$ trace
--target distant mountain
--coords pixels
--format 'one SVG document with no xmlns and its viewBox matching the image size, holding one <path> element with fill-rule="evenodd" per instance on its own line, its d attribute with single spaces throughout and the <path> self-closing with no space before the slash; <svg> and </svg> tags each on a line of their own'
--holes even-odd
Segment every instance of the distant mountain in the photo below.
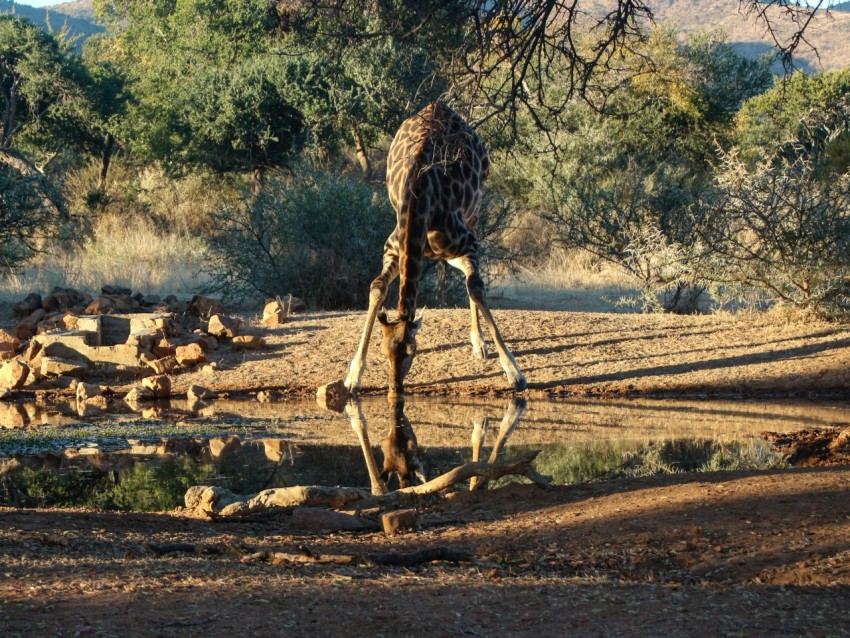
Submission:
<svg viewBox="0 0 850 638">
<path fill-rule="evenodd" d="M 16 3 L 11 0 L 0 0 L 0 14 L 12 13 L 26 19 L 46 29 L 48 24 L 57 31 L 66 25 L 71 36 L 80 36 L 76 47 L 80 48 L 83 41 L 89 37 L 103 31 L 103 29 L 93 21 L 92 0 L 81 0 L 53 6 L 48 9 L 36 8 Z"/>
<path fill-rule="evenodd" d="M 650 0 L 649 3 L 659 23 L 668 25 L 681 32 L 692 32 L 720 30 L 726 34 L 728 40 L 743 55 L 750 57 L 772 52 L 773 45 L 763 26 L 739 12 L 739 0 Z M 819 12 L 807 31 L 807 38 L 818 52 L 801 48 L 796 64 L 808 72 L 836 70 L 850 66 L 850 0 L 832 6 L 829 14 Z"/>
</svg>

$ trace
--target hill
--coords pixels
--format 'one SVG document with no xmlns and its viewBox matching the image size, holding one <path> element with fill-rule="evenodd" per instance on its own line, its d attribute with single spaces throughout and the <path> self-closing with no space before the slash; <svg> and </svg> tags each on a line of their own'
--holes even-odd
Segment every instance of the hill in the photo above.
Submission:
<svg viewBox="0 0 850 638">
<path fill-rule="evenodd" d="M 650 4 L 658 21 L 684 33 L 720 30 L 742 55 L 749 57 L 771 52 L 772 43 L 763 26 L 739 12 L 739 0 L 715 0 L 708 2 L 701 0 L 652 0 Z M 843 68 L 850 64 L 850 1 L 832 6 L 829 14 L 819 13 L 810 26 L 807 37 L 816 50 L 801 50 L 796 62 L 799 67 L 808 72 L 830 71 Z"/>
<path fill-rule="evenodd" d="M 57 31 L 64 26 L 68 29 L 69 35 L 79 37 L 77 48 L 80 48 L 85 39 L 103 31 L 103 29 L 93 21 L 92 0 L 81 0 L 56 5 L 48 9 L 36 8 L 16 3 L 11 0 L 0 0 L 0 14 L 11 13 L 27 19 L 37 25 L 47 28 L 48 26 Z"/>
</svg>

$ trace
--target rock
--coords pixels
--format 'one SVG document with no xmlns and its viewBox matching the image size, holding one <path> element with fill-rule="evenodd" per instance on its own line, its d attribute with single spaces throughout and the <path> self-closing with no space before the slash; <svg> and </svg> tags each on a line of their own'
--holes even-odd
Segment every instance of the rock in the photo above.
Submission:
<svg viewBox="0 0 850 638">
<path fill-rule="evenodd" d="M 56 287 L 52 290 L 50 294 L 42 300 L 42 307 L 47 313 L 56 312 L 68 309 L 81 304 L 87 304 L 92 300 L 86 295 L 84 295 L 73 289 Z"/>
<path fill-rule="evenodd" d="M 202 401 L 215 399 L 218 395 L 213 391 L 203 386 L 197 385 L 192 385 L 187 392 L 187 400 L 191 403 Z"/>
<path fill-rule="evenodd" d="M 214 314 L 209 319 L 207 332 L 215 337 L 224 338 L 232 338 L 237 336 L 239 327 L 241 323 L 241 319 L 234 317 L 218 314 Z"/>
<path fill-rule="evenodd" d="M 200 295 L 195 295 L 188 303 L 186 307 L 186 312 L 191 315 L 207 318 L 213 315 L 222 313 L 223 307 L 219 301 Z M 169 303 L 169 298 L 166 298 L 166 303 Z"/>
<path fill-rule="evenodd" d="M 114 301 L 109 296 L 101 295 L 92 301 L 86 308 L 84 314 L 88 315 L 103 314 L 111 314 L 115 312 L 116 308 Z"/>
<path fill-rule="evenodd" d="M 416 528 L 418 521 L 418 515 L 415 510 L 403 509 L 382 513 L 380 519 L 382 528 L 385 534 L 391 535 L 401 531 L 412 530 Z"/>
<path fill-rule="evenodd" d="M 171 381 L 169 377 L 163 374 L 144 378 L 141 383 L 142 387 L 152 393 L 153 397 L 158 399 L 169 398 L 171 394 Z"/>
<path fill-rule="evenodd" d="M 342 380 L 319 387 L 317 391 L 316 398 L 318 404 L 323 408 L 338 412 L 343 411 L 350 395 Z"/>
<path fill-rule="evenodd" d="M 206 356 L 201 346 L 197 343 L 192 343 L 185 345 L 176 347 L 175 352 L 175 357 L 178 363 L 182 365 L 190 366 L 206 362 L 207 360 Z"/>
<path fill-rule="evenodd" d="M 353 531 L 376 530 L 376 524 L 362 517 L 351 514 L 315 507 L 300 507 L 293 510 L 289 523 L 289 528 L 304 531 Z"/>
<path fill-rule="evenodd" d="M 43 320 L 47 315 L 47 314 L 43 308 L 38 308 L 25 318 L 24 321 L 35 324 L 37 324 Z"/>
<path fill-rule="evenodd" d="M 14 352 L 21 344 L 21 340 L 17 337 L 6 330 L 0 329 L 0 344 L 9 344 Z"/>
<path fill-rule="evenodd" d="M 109 296 L 117 313 L 131 313 L 137 311 L 139 308 L 139 304 L 132 296 L 120 294 L 115 294 Z"/>
<path fill-rule="evenodd" d="M 158 305 L 162 302 L 160 296 L 155 294 L 145 294 L 139 300 L 137 295 L 137 298 L 141 305 L 150 306 L 154 306 Z"/>
<path fill-rule="evenodd" d="M 153 399 L 152 393 L 148 390 L 138 386 L 137 386 L 131 389 L 124 397 L 125 402 L 132 407 L 139 403 Z"/>
<path fill-rule="evenodd" d="M 104 295 L 121 295 L 128 296 L 132 295 L 132 290 L 129 288 L 117 285 L 106 284 L 102 286 L 101 291 Z"/>
<path fill-rule="evenodd" d="M 152 349 L 153 354 L 160 358 L 164 357 L 173 356 L 176 354 L 177 342 L 174 341 L 167 338 L 162 338 L 154 345 Z"/>
<path fill-rule="evenodd" d="M 0 361 L 9 360 L 14 358 L 16 353 L 14 348 L 11 343 L 5 342 L 0 342 Z"/>
<path fill-rule="evenodd" d="M 89 368 L 88 364 L 82 361 L 48 356 L 43 356 L 41 362 L 40 372 L 42 376 L 76 376 L 86 373 Z"/>
<path fill-rule="evenodd" d="M 22 341 L 25 341 L 30 339 L 38 333 L 38 324 L 27 321 L 23 321 L 16 326 L 12 331 L 15 337 Z"/>
<path fill-rule="evenodd" d="M 223 438 L 211 438 L 209 441 L 209 447 L 212 458 L 217 458 L 232 453 L 241 448 L 242 444 L 241 440 L 238 436 L 232 435 L 225 439 Z"/>
<path fill-rule="evenodd" d="M 99 397 L 103 395 L 102 388 L 98 385 L 81 382 L 76 385 L 76 397 L 78 402 L 84 402 L 95 397 Z"/>
<path fill-rule="evenodd" d="M 246 335 L 244 336 L 240 336 L 234 337 L 231 343 L 232 348 L 234 351 L 245 350 L 255 350 L 264 348 L 266 345 L 266 341 L 260 337 L 252 335 Z"/>
<path fill-rule="evenodd" d="M 307 308 L 306 304 L 302 299 L 295 297 L 290 294 L 286 296 L 283 300 L 287 314 L 298 313 L 305 312 Z"/>
<path fill-rule="evenodd" d="M 16 389 L 24 385 L 30 372 L 29 366 L 17 360 L 10 360 L 3 364 L 2 368 L 0 368 L 0 388 L 5 390 Z"/>
<path fill-rule="evenodd" d="M 219 341 L 213 336 L 209 334 L 204 333 L 200 333 L 195 335 L 196 343 L 198 343 L 205 351 L 218 349 L 219 345 Z"/>
<path fill-rule="evenodd" d="M 42 299 L 40 295 L 36 293 L 30 293 L 21 301 L 14 305 L 14 313 L 16 317 L 23 318 L 28 316 L 35 311 L 42 308 Z"/>
<path fill-rule="evenodd" d="M 161 335 L 156 331 L 137 331 L 129 335 L 125 341 L 125 345 L 134 346 L 142 351 L 152 352 L 161 339 Z"/>
<path fill-rule="evenodd" d="M 268 300 L 263 310 L 262 325 L 271 327 L 285 323 L 287 315 L 285 308 L 276 300 Z"/>
<path fill-rule="evenodd" d="M 219 370 L 218 362 L 212 362 L 202 367 L 201 371 L 206 374 L 213 374 Z"/>
<path fill-rule="evenodd" d="M 79 321 L 79 317 L 71 312 L 67 312 L 61 317 L 61 322 L 65 330 L 74 330 L 77 328 Z"/>
<path fill-rule="evenodd" d="M 170 373 L 179 365 L 175 356 L 168 356 L 155 360 L 149 361 L 148 364 L 157 374 L 166 374 Z"/>
</svg>

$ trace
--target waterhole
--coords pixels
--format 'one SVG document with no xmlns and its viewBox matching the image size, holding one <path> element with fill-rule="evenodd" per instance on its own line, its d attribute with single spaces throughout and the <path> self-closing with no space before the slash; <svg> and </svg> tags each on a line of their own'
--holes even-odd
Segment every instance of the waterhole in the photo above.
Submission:
<svg viewBox="0 0 850 638">
<path fill-rule="evenodd" d="M 22 507 L 87 507 L 139 511 L 167 510 L 179 506 L 189 485 L 220 485 L 243 495 L 270 488 L 297 485 L 334 485 L 370 487 L 366 459 L 371 455 L 377 470 L 386 469 L 390 487 L 430 478 L 470 460 L 510 459 L 540 449 L 535 468 L 559 485 L 668 472 L 690 472 L 787 467 L 790 459 L 764 437 L 762 433 L 850 428 L 850 403 L 814 401 L 614 400 L 537 401 L 468 399 L 443 400 L 408 398 L 403 404 L 375 397 L 352 404 L 342 414 L 321 409 L 311 401 L 258 402 L 220 400 L 200 406 L 175 401 L 153 404 L 138 412 L 115 400 L 108 412 L 80 413 L 74 403 L 42 404 L 0 403 L 0 504 Z"/>
</svg>

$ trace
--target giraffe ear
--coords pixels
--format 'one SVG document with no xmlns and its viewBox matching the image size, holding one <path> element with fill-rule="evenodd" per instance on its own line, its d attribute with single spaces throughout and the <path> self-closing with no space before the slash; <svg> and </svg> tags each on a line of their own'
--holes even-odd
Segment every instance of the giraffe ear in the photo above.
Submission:
<svg viewBox="0 0 850 638">
<path fill-rule="evenodd" d="M 424 311 L 420 311 L 418 315 L 411 324 L 411 327 L 414 334 L 421 328 L 422 323 L 424 315 Z"/>
<path fill-rule="evenodd" d="M 389 322 L 386 310 L 382 307 L 379 312 L 377 317 L 379 321 L 382 325 L 387 326 L 389 325 Z"/>
</svg>

